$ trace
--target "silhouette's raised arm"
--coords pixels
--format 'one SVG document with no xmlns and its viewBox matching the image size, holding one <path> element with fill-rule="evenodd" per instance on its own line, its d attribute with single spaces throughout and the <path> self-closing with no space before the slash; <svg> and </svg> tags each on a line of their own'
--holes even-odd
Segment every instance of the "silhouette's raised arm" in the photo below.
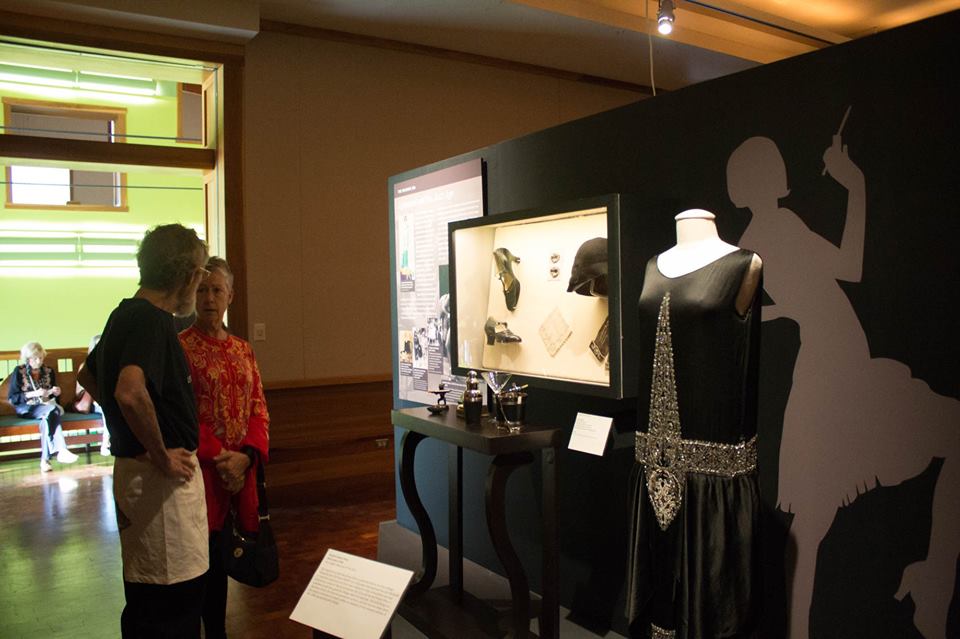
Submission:
<svg viewBox="0 0 960 639">
<path fill-rule="evenodd" d="M 842 144 L 840 135 L 834 135 L 832 144 L 824 153 L 823 158 L 826 169 L 835 180 L 848 190 L 848 202 L 844 229 L 837 261 L 835 279 L 852 282 L 859 282 L 862 275 L 866 208 L 865 183 L 863 173 L 849 158 L 846 145 Z"/>
</svg>

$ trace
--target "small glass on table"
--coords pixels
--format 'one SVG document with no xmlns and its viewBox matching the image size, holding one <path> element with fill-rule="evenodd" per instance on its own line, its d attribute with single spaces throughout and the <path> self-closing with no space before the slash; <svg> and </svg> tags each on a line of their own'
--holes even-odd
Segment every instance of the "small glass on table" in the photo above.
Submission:
<svg viewBox="0 0 960 639">
<path fill-rule="evenodd" d="M 508 389 L 501 391 L 498 402 L 506 425 L 508 429 L 512 434 L 520 431 L 525 419 L 525 410 L 527 393 L 523 390 L 527 387 L 514 385 Z"/>
<path fill-rule="evenodd" d="M 482 376 L 493 394 L 493 404 L 490 408 L 490 413 L 500 428 L 506 428 L 506 420 L 503 414 L 500 402 L 500 394 L 509 382 L 512 376 L 511 373 L 499 371 L 485 371 Z"/>
</svg>

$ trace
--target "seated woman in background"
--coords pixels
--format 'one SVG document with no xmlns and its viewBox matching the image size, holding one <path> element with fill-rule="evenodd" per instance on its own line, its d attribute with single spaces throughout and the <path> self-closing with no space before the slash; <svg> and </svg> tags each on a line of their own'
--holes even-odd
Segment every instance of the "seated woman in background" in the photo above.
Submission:
<svg viewBox="0 0 960 639">
<path fill-rule="evenodd" d="M 67 449 L 61 426 L 62 407 L 58 405 L 56 399 L 62 391 L 56 384 L 55 372 L 52 368 L 42 365 L 47 353 L 38 342 L 30 342 L 21 347 L 21 359 L 23 363 L 15 368 L 9 388 L 8 397 L 18 416 L 39 420 L 39 426 L 41 445 L 41 456 L 40 467 L 42 472 L 49 472 L 52 468 L 49 459 L 52 454 L 56 454 L 58 462 L 68 464 L 73 463 L 79 458 Z"/>
<path fill-rule="evenodd" d="M 209 639 L 225 637 L 225 620 L 227 596 L 227 576 L 221 561 L 220 539 L 226 516 L 232 505 L 237 515 L 237 525 L 245 531 L 254 532 L 259 529 L 256 465 L 267 461 L 269 418 L 257 365 L 251 344 L 228 333 L 222 320 L 233 297 L 233 275 L 226 261 L 212 256 L 205 266 L 210 273 L 198 286 L 196 301 L 196 324 L 179 334 L 190 369 L 198 409 L 200 441 L 197 453 L 204 479 L 210 537 L 210 566 L 202 614 L 205 637 Z"/>
</svg>

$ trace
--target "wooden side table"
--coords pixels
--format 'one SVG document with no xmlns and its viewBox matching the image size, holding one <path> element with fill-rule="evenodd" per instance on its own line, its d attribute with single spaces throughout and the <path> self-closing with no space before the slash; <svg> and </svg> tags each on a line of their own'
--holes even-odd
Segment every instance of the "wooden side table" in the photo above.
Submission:
<svg viewBox="0 0 960 639">
<path fill-rule="evenodd" d="M 423 550 L 421 567 L 406 594 L 399 612 L 417 626 L 430 625 L 435 634 L 464 637 L 497 635 L 496 620 L 491 621 L 482 603 L 463 589 L 462 474 L 464 449 L 492 456 L 486 480 L 486 519 L 493 547 L 505 570 L 511 590 L 510 635 L 516 639 L 528 639 L 531 610 L 528 580 L 522 564 L 509 539 L 505 510 L 506 483 L 513 471 L 534 461 L 534 453 L 540 451 L 542 470 L 542 574 L 543 578 L 539 617 L 540 638 L 559 639 L 559 552 L 556 454 L 561 438 L 562 429 L 535 425 L 524 425 L 517 434 L 498 427 L 492 419 L 484 418 L 480 425 L 470 426 L 451 409 L 435 417 L 424 408 L 394 410 L 391 414 L 393 424 L 408 431 L 403 437 L 399 472 L 402 494 L 419 529 Z M 450 444 L 448 463 L 449 503 L 449 565 L 450 587 L 430 590 L 437 572 L 437 544 L 434 528 L 417 492 L 414 471 L 416 446 L 428 436 Z"/>
</svg>

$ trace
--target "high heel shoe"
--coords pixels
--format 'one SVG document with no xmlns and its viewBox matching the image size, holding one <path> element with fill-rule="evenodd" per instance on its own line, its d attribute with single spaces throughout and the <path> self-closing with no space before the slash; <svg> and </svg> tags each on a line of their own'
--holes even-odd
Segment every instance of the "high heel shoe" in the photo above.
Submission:
<svg viewBox="0 0 960 639">
<path fill-rule="evenodd" d="M 501 281 L 507 309 L 511 311 L 515 309 L 517 304 L 520 292 L 520 284 L 513 271 L 512 263 L 519 263 L 520 259 L 512 254 L 508 249 L 500 247 L 494 250 L 493 255 L 495 260 L 498 273 L 497 277 Z"/>
<path fill-rule="evenodd" d="M 487 341 L 487 345 L 492 345 L 495 343 L 517 343 L 522 342 L 522 338 L 511 331 L 508 327 L 506 322 L 498 322 L 492 317 L 488 317 L 484 329 Z M 502 326 L 502 330 L 497 329 Z"/>
</svg>

